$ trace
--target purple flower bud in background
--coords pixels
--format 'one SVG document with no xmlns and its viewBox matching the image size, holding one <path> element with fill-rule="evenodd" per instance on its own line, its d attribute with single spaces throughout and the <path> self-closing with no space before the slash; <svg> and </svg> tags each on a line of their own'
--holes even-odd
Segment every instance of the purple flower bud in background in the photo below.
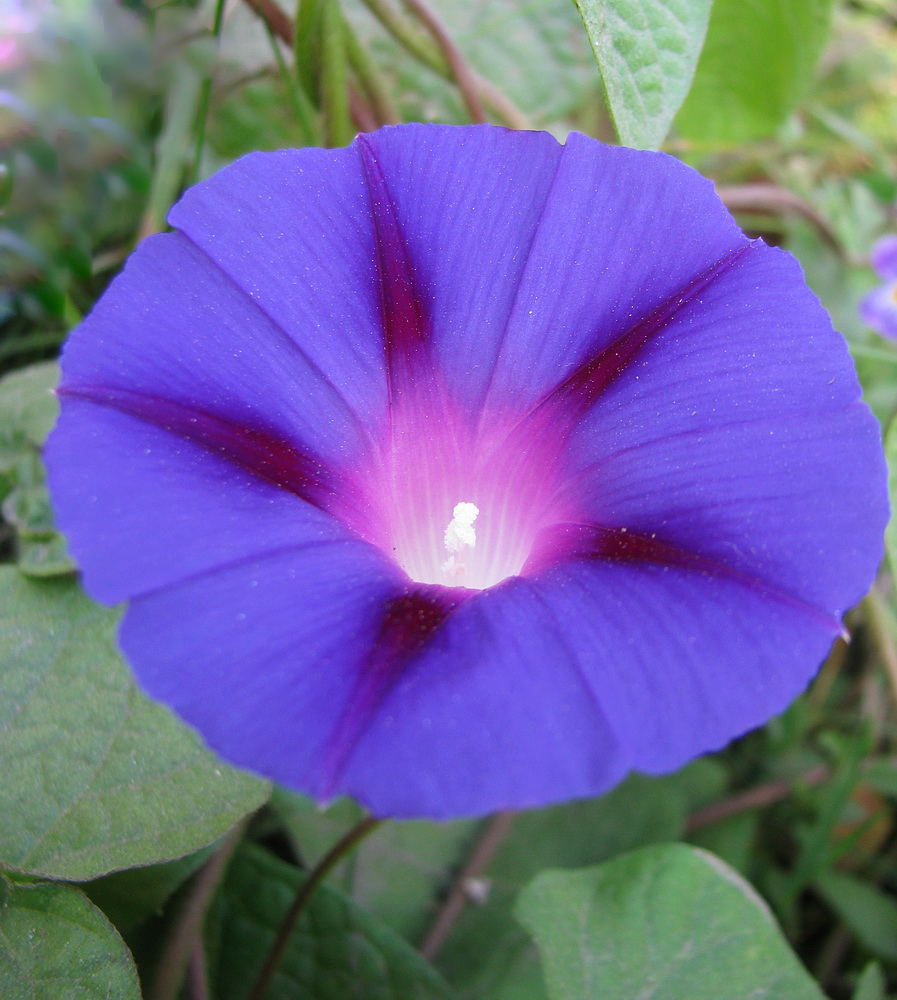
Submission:
<svg viewBox="0 0 897 1000">
<path fill-rule="evenodd" d="M 549 134 L 415 124 L 362 135 L 348 148 L 249 155 L 188 192 L 169 215 L 176 232 L 147 239 L 64 349 L 60 420 L 47 448 L 53 498 L 90 593 L 105 603 L 128 601 L 120 641 L 142 687 L 192 724 L 223 757 L 324 800 L 346 792 L 380 815 L 451 817 L 602 793 L 631 770 L 664 773 L 764 722 L 803 690 L 876 572 L 888 512 L 879 428 L 864 404 L 846 348 L 789 255 L 743 236 L 704 178 L 667 155 L 609 147 L 574 133 L 562 147 Z"/>
<path fill-rule="evenodd" d="M 884 281 L 861 301 L 859 310 L 861 319 L 879 334 L 884 337 L 897 340 L 897 235 L 887 235 L 876 241 L 871 253 L 871 265 Z"/>
</svg>

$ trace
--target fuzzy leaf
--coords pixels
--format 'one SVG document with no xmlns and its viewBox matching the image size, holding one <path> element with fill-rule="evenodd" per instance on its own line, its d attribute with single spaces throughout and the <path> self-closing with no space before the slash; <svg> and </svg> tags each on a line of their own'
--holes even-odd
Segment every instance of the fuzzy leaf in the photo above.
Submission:
<svg viewBox="0 0 897 1000">
<path fill-rule="evenodd" d="M 291 936 L 282 961 L 265 996 L 265 1000 L 397 1000 L 448 1000 L 451 994 L 441 978 L 410 945 L 328 886 L 319 887 Z M 216 1000 L 245 1000 L 273 943 L 276 932 L 304 877 L 300 871 L 256 847 L 244 844 L 231 862 L 222 892 L 210 919 L 210 973 Z"/>
<path fill-rule="evenodd" d="M 209 843 L 267 798 L 268 784 L 217 760 L 186 727 L 138 691 L 114 644 L 118 612 L 94 604 L 71 580 L 29 581 L 11 567 L 0 567 L 0 730 L 0 862 L 23 871 L 69 880 L 87 880 L 113 870 L 178 858 Z"/>
<path fill-rule="evenodd" d="M 712 854 L 680 844 L 649 847 L 582 871 L 541 873 L 521 894 L 515 914 L 534 936 L 541 955 L 551 1000 L 606 1000 L 611 997 L 672 1000 L 824 1000 L 820 991 L 790 950 L 763 902 L 743 879 Z"/>
<path fill-rule="evenodd" d="M 140 994 L 136 969 L 130 954 L 116 931 L 99 910 L 78 890 L 69 886 L 45 884 L 17 884 L 0 875 L 0 996 L 10 1000 L 139 1000 Z"/>
<path fill-rule="evenodd" d="M 14 372 L 0 379 L 0 425 L 14 426 L 22 432 L 26 440 L 36 447 L 42 445 L 55 422 L 59 407 L 53 391 L 59 380 L 59 366 L 54 362 L 43 362 Z"/>
<path fill-rule="evenodd" d="M 579 9 L 604 81 L 609 106 L 620 141 L 625 145 L 645 149 L 658 149 L 690 88 L 707 30 L 711 0 L 574 0 Z"/>
<path fill-rule="evenodd" d="M 687 804 L 696 790 L 694 765 L 679 774 L 658 779 L 634 775 L 602 797 L 522 813 L 514 818 L 510 833 L 488 868 L 486 901 L 467 907 L 440 954 L 439 967 L 460 992 L 494 1000 L 544 1000 L 545 993 L 535 948 L 530 938 L 513 922 L 512 910 L 518 891 L 541 870 L 550 867 L 574 868 L 599 862 L 636 847 L 678 838 L 683 832 Z M 705 781 L 713 781 L 707 769 L 700 767 Z"/>
</svg>

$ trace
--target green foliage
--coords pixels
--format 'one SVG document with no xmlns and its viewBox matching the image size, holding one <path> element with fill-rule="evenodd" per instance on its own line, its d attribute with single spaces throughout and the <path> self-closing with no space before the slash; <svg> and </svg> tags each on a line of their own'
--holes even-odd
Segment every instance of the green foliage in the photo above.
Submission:
<svg viewBox="0 0 897 1000">
<path fill-rule="evenodd" d="M 708 143 L 736 143 L 769 136 L 780 126 L 811 88 L 818 61 L 828 36 L 833 0 L 764 0 L 760 3 L 747 3 L 742 0 L 715 0 L 705 43 L 691 91 L 677 119 L 678 130 L 690 140 Z"/>
<path fill-rule="evenodd" d="M 681 845 L 664 845 L 618 857 L 598 867 L 577 872 L 544 872 L 523 892 L 515 914 L 534 936 L 543 959 L 550 1000 L 601 1000 L 608 997 L 650 997 L 656 1000 L 746 1000 L 761 996 L 774 1000 L 822 1000 L 822 994 L 794 957 L 762 901 L 745 881 L 712 855 Z"/>
<path fill-rule="evenodd" d="M 813 882 L 815 889 L 873 955 L 889 961 L 897 961 L 897 900 L 869 883 L 849 874 L 835 871 L 826 871 Z"/>
<path fill-rule="evenodd" d="M 150 918 L 161 913 L 164 905 L 180 886 L 203 865 L 218 846 L 217 842 L 190 855 L 160 864 L 125 869 L 103 876 L 82 886 L 84 892 L 103 912 L 123 935 L 133 930 Z"/>
<path fill-rule="evenodd" d="M 211 842 L 243 815 L 257 808 L 267 797 L 266 783 L 217 761 L 188 729 L 137 690 L 114 644 L 118 613 L 90 602 L 72 581 L 28 582 L 12 567 L 0 567 L 0 716 L 0 769 L 5 777 L 0 789 L 0 862 L 21 870 L 61 879 L 86 880 L 112 870 L 176 858 Z"/>
<path fill-rule="evenodd" d="M 22 443 L 38 449 L 44 442 L 57 418 L 58 404 L 53 392 L 59 380 L 59 367 L 54 361 L 19 370 L 0 379 L 0 422 L 4 435 L 19 438 Z M 4 465 L 3 471 L 8 471 L 8 466 Z"/>
<path fill-rule="evenodd" d="M 461 820 L 436 824 L 425 821 L 392 822 L 380 828 L 357 848 L 350 861 L 345 862 L 333 875 L 333 884 L 343 887 L 359 905 L 408 939 L 419 940 L 423 934 L 435 900 L 445 892 L 459 857 L 472 842 L 479 825 L 476 821 Z M 306 798 L 276 787 L 270 804 L 285 825 L 296 850 L 306 865 L 315 865 L 331 846 L 363 817 L 362 809 L 350 800 L 342 799 L 323 811 Z"/>
<path fill-rule="evenodd" d="M 129 952 L 111 924 L 76 888 L 62 885 L 15 883 L 0 874 L 0 995 L 6 1000 L 139 1000 L 140 996 L 136 970 Z"/>
<path fill-rule="evenodd" d="M 103 283 L 97 278 L 110 266 L 106 254 L 133 233 L 150 180 L 146 128 L 151 118 L 154 85 L 150 43 L 139 19 L 122 5 L 106 0 L 91 3 L 29 4 L 11 6 L 4 42 L 12 47 L 12 62 L 0 61 L 0 156 L 6 165 L 6 205 L 0 227 L 0 370 L 56 351 L 65 334 L 93 300 Z"/>
<path fill-rule="evenodd" d="M 885 980 L 880 966 L 876 963 L 871 963 L 864 971 L 850 1000 L 887 1000 L 885 989 Z"/>
<path fill-rule="evenodd" d="M 298 996 L 312 1000 L 449 1000 L 451 992 L 439 975 L 404 941 L 337 892 L 326 887 L 318 890 L 292 935 L 280 967 L 264 1000 L 285 1000 Z M 268 954 L 278 927 L 303 878 L 298 871 L 261 850 L 247 847 L 241 849 L 232 863 L 209 925 L 209 947 L 214 995 L 221 1000 L 245 1000 L 260 970 L 260 958 Z"/>
<path fill-rule="evenodd" d="M 622 145 L 657 150 L 666 135 L 675 115 L 688 93 L 703 44 L 712 0 L 576 0 L 602 74 L 610 110 Z"/>
<path fill-rule="evenodd" d="M 289 20 L 265 26 L 249 4 L 92 0 L 14 5 L 0 66 L 0 373 L 0 482 L 0 836 L 0 995 L 16 1000 L 138 997 L 131 947 L 147 997 L 191 913 L 204 944 L 212 1000 L 246 1000 L 282 915 L 311 870 L 362 817 L 361 807 L 342 799 L 325 810 L 288 790 L 268 786 L 217 761 L 186 728 L 139 693 L 114 646 L 118 613 L 95 605 L 80 591 L 48 500 L 41 450 L 56 414 L 54 357 L 68 330 L 86 314 L 140 235 L 160 229 L 182 188 L 250 150 L 349 141 L 361 120 L 470 120 L 446 54 L 410 3 L 393 0 L 275 0 Z M 838 644 L 811 691 L 784 715 L 727 750 L 665 778 L 632 777 L 606 796 L 499 819 L 384 824 L 336 866 L 302 918 L 267 997 L 459 997 L 482 1000 L 744 997 L 885 1000 L 897 990 L 895 688 L 897 528 L 892 525 L 878 594 L 848 619 L 851 645 Z M 682 156 L 713 179 L 748 231 L 794 252 L 855 357 L 867 400 L 883 422 L 897 508 L 897 348 L 863 327 L 857 305 L 878 280 L 867 264 L 873 240 L 896 227 L 897 169 L 897 4 L 890 0 L 495 0 L 427 0 L 465 61 L 491 121 L 565 134 L 572 129 Z M 227 830 L 258 807 L 217 893 L 206 876 L 222 858 Z M 820 988 L 814 986 L 749 888 L 722 861 L 761 890 Z M 462 903 L 441 943 L 431 934 L 450 900 Z M 489 860 L 466 870 L 494 834 Z M 434 968 L 412 950 L 426 941 Z M 675 843 L 685 838 L 723 860 Z"/>
<path fill-rule="evenodd" d="M 13 549 L 19 569 L 30 576 L 45 577 L 71 573 L 74 569 L 64 538 L 56 531 L 39 451 L 56 418 L 58 404 L 53 391 L 58 380 L 58 366 L 53 361 L 13 372 L 0 380 L 0 514 L 13 535 Z"/>
<path fill-rule="evenodd" d="M 657 780 L 634 776 L 603 797 L 521 814 L 489 867 L 488 893 L 484 903 L 467 908 L 438 962 L 450 982 L 474 996 L 499 1000 L 529 997 L 541 1000 L 543 995 L 534 948 L 511 918 L 518 892 L 543 868 L 561 866 L 572 868 L 595 863 L 640 846 L 677 839 L 682 834 L 688 802 L 681 783 L 675 779 Z M 492 942 L 487 955 L 483 955 L 483 941 Z"/>
</svg>

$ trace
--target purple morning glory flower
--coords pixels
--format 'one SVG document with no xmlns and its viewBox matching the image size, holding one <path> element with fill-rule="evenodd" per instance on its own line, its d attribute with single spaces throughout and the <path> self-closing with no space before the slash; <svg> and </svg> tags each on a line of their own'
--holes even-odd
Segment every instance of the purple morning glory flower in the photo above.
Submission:
<svg viewBox="0 0 897 1000">
<path fill-rule="evenodd" d="M 147 239 L 64 349 L 61 418 L 47 449 L 53 497 L 90 593 L 103 602 L 129 601 L 120 640 L 142 686 L 193 725 L 225 758 L 322 799 L 347 792 L 381 815 L 450 817 L 600 793 L 632 769 L 663 773 L 765 721 L 801 691 L 841 630 L 840 617 L 867 590 L 881 555 L 887 505 L 879 430 L 861 397 L 846 348 L 788 254 L 743 236 L 704 179 L 669 156 L 606 146 L 574 133 L 563 147 L 547 134 L 415 124 L 384 129 L 337 150 L 305 149 L 247 156 L 191 190 L 170 213 L 176 232 Z"/>
<path fill-rule="evenodd" d="M 886 235 L 877 241 L 873 247 L 871 255 L 872 266 L 884 282 L 867 295 L 860 304 L 860 316 L 863 321 L 883 337 L 897 340 L 897 235 Z"/>
</svg>

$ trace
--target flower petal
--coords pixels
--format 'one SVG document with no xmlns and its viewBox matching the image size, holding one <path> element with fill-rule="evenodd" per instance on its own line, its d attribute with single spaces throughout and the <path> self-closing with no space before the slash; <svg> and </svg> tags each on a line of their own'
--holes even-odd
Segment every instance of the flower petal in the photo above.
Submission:
<svg viewBox="0 0 897 1000">
<path fill-rule="evenodd" d="M 83 571 L 86 590 L 99 601 L 116 603 L 222 565 L 310 539 L 346 538 L 346 530 L 337 521 L 291 492 L 200 443 L 186 439 L 142 418 L 96 400 L 63 396 L 63 415 L 47 444 L 48 476 L 58 520 Z"/>
<path fill-rule="evenodd" d="M 313 445 L 312 454 L 319 458 L 340 458 L 360 452 L 368 436 L 343 397 L 341 385 L 323 377 L 298 341 L 284 333 L 255 302 L 181 234 L 165 234 L 145 241 L 65 347 L 62 389 L 92 393 L 117 387 L 222 416 L 293 441 Z"/>
<path fill-rule="evenodd" d="M 409 265 L 416 299 L 422 312 L 438 364 L 454 397 L 474 407 L 488 382 L 543 207 L 551 189 L 563 149 L 548 133 L 513 132 L 488 126 L 409 125 L 383 129 L 362 139 L 370 160 L 378 167 L 383 179 L 381 198 L 388 199 Z"/>
<path fill-rule="evenodd" d="M 599 525 L 650 535 L 776 584 L 830 613 L 840 615 L 862 596 L 880 560 L 888 510 L 879 427 L 865 406 L 844 344 L 809 291 L 802 285 L 798 266 L 788 255 L 758 244 L 704 292 L 699 301 L 680 311 L 606 388 L 578 428 L 568 453 L 569 489 L 584 498 L 586 518 Z"/>
<path fill-rule="evenodd" d="M 371 213 L 370 198 L 357 146 L 339 150 L 303 149 L 248 155 L 190 190 L 170 212 L 169 221 L 194 244 L 299 347 L 324 380 L 336 387 L 365 426 L 375 425 L 385 410 L 386 388 L 377 241 Z"/>
<path fill-rule="evenodd" d="M 121 629 L 121 643 L 144 690 L 169 705 L 228 760 L 320 797 L 327 795 L 325 765 L 335 734 L 351 705 L 360 675 L 377 640 L 386 603 L 403 585 L 396 570 L 373 547 L 358 541 L 329 539 L 292 544 L 139 597 L 130 604 Z"/>
<path fill-rule="evenodd" d="M 414 658 L 371 719 L 344 768 L 339 789 L 357 797 L 378 815 L 443 818 L 480 814 L 499 808 L 521 808 L 602 792 L 618 781 L 627 768 L 596 690 L 580 675 L 579 649 L 570 636 L 571 621 L 558 617 L 542 598 L 540 587 L 517 577 L 496 588 L 471 597 L 448 618 L 429 644 Z"/>
<path fill-rule="evenodd" d="M 838 623 L 826 622 L 810 609 L 801 612 L 788 602 L 772 600 L 768 592 L 725 574 L 672 564 L 574 559 L 545 572 L 538 579 L 539 590 L 559 620 L 571 623 L 568 639 L 615 732 L 628 767 L 649 772 L 671 771 L 694 755 L 718 748 L 777 713 L 804 689 L 838 633 Z"/>
<path fill-rule="evenodd" d="M 476 411 L 490 387 L 494 406 L 529 406 L 557 385 L 574 367 L 687 286 L 696 277 L 747 242 L 715 194 L 711 183 L 669 156 L 608 147 L 573 132 L 562 148 L 545 134 L 507 133 L 487 127 L 410 126 L 382 130 L 367 139 L 384 173 L 420 295 L 427 308 L 437 360 L 459 398 Z"/>
<path fill-rule="evenodd" d="M 493 407 L 529 406 L 630 330 L 671 305 L 748 242 L 717 197 L 711 183 L 670 156 L 604 146 L 575 133 L 569 136 L 552 190 L 544 208 L 498 354 L 495 358 L 490 397 Z"/>
</svg>

